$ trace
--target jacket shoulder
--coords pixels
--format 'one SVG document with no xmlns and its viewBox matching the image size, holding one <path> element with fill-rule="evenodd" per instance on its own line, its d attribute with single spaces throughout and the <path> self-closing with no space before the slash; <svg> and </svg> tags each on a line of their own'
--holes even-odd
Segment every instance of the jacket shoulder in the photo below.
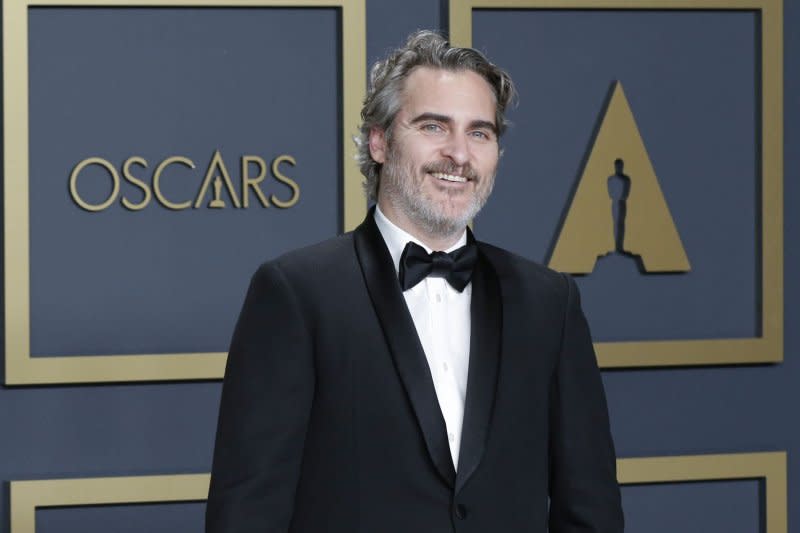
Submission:
<svg viewBox="0 0 800 533">
<path fill-rule="evenodd" d="M 292 250 L 261 264 L 258 270 L 259 272 L 276 268 L 286 273 L 317 273 L 340 264 L 348 259 L 354 257 L 352 233 L 347 233 L 317 243 Z"/>
<path fill-rule="evenodd" d="M 479 249 L 494 269 L 501 281 L 519 283 L 525 286 L 530 286 L 545 290 L 559 293 L 568 289 L 567 275 L 556 271 L 542 264 L 496 246 L 483 242 L 478 242 Z"/>
<path fill-rule="evenodd" d="M 318 243 L 293 250 L 261 264 L 253 276 L 251 283 L 255 283 L 261 280 L 272 280 L 285 286 L 301 301 L 312 307 L 327 299 L 343 298 L 347 291 L 358 287 L 360 283 L 360 269 L 351 232 Z"/>
</svg>

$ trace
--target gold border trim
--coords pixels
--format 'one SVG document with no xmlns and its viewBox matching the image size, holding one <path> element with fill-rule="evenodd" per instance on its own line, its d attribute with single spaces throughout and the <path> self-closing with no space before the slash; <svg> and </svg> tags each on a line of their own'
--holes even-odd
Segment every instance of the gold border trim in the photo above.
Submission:
<svg viewBox="0 0 800 533">
<path fill-rule="evenodd" d="M 652 367 L 776 363 L 783 361 L 783 156 L 783 0 L 449 0 L 449 27 L 452 44 L 460 46 L 472 46 L 472 9 L 553 9 L 576 10 L 588 9 L 629 10 L 752 10 L 760 12 L 761 54 L 761 169 L 761 271 L 761 337 L 753 338 L 603 342 L 594 343 L 598 361 L 601 368 Z"/>
<path fill-rule="evenodd" d="M 178 502 L 203 501 L 207 499 L 210 474 L 190 474 L 186 475 L 142 476 L 21 481 L 10 481 L 10 533 L 35 533 L 35 512 L 37 508 L 63 506 L 77 506 Z"/>
<path fill-rule="evenodd" d="M 203 353 L 113 355 L 54 357 L 30 357 L 29 201 L 28 44 L 28 8 L 33 6 L 176 7 L 337 7 L 341 9 L 342 72 L 343 226 L 347 231 L 358 225 L 366 214 L 366 204 L 361 187 L 361 176 L 352 151 L 351 135 L 358 133 L 360 108 L 365 94 L 366 66 L 366 33 L 365 0 L 4 0 L 3 7 L 4 167 L 5 365 L 5 385 L 189 380 L 222 378 L 227 354 L 222 352 Z"/>
<path fill-rule="evenodd" d="M 620 484 L 644 484 L 736 480 L 763 479 L 765 486 L 764 511 L 765 529 L 764 533 L 787 533 L 788 529 L 787 456 L 786 452 L 769 452 L 657 457 L 627 458 L 617 460 L 617 476 Z"/>
<path fill-rule="evenodd" d="M 192 501 L 206 500 L 210 479 L 210 474 L 190 474 L 185 475 L 143 476 L 16 481 L 10 481 L 10 533 L 35 533 L 35 512 L 38 507 L 75 506 Z M 617 474 L 620 484 L 645 484 L 732 480 L 763 479 L 765 484 L 765 533 L 787 533 L 787 454 L 783 451 L 708 455 L 625 458 L 617 460 Z"/>
</svg>

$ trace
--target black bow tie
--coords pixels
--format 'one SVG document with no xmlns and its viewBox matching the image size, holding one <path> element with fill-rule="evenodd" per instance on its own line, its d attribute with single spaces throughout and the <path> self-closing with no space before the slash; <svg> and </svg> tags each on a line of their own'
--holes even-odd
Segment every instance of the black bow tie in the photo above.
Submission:
<svg viewBox="0 0 800 533">
<path fill-rule="evenodd" d="M 424 248 L 412 242 L 407 243 L 400 258 L 399 273 L 399 279 L 403 291 L 410 289 L 428 276 L 443 277 L 457 291 L 462 292 L 470 280 L 478 255 L 478 250 L 473 240 L 466 245 L 449 253 L 438 251 L 428 254 Z"/>
</svg>

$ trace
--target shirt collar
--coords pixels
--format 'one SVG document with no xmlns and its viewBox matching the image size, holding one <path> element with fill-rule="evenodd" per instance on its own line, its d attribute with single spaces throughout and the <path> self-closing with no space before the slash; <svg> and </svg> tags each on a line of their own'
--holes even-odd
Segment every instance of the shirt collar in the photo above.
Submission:
<svg viewBox="0 0 800 533">
<path fill-rule="evenodd" d="M 423 247 L 429 253 L 433 252 L 430 248 L 419 240 L 397 226 L 384 215 L 376 203 L 374 218 L 377 226 L 387 246 L 393 261 L 396 272 L 399 272 L 399 265 L 401 256 L 407 242 L 413 242 Z M 444 252 L 450 252 L 465 245 L 467 241 L 467 231 L 465 229 L 460 238 L 450 247 Z"/>
</svg>

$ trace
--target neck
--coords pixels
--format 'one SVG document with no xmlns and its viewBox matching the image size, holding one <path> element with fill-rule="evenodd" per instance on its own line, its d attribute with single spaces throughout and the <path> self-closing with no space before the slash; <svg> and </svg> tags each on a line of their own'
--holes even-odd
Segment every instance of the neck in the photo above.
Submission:
<svg viewBox="0 0 800 533">
<path fill-rule="evenodd" d="M 378 204 L 383 215 L 398 227 L 420 241 L 433 251 L 443 251 L 448 249 L 456 243 L 463 233 L 466 228 L 461 228 L 452 232 L 444 233 L 426 231 L 421 224 L 417 223 L 403 211 L 395 208 L 392 204 L 384 199 L 379 198 Z"/>
</svg>

